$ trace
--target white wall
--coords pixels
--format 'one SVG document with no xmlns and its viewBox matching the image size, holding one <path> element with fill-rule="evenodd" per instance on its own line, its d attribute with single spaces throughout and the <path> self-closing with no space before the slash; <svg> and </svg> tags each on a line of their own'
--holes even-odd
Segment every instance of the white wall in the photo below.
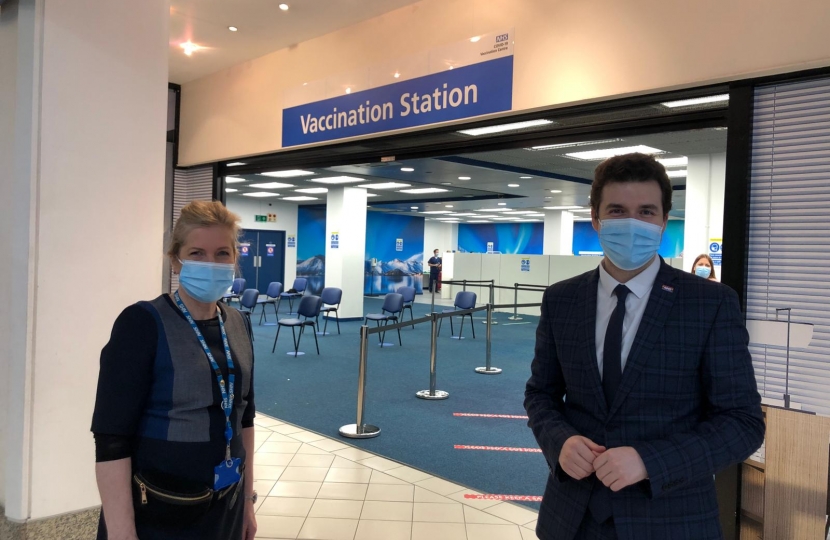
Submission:
<svg viewBox="0 0 830 540">
<path fill-rule="evenodd" d="M 543 253 L 547 255 L 573 255 L 573 242 L 574 214 L 567 211 L 546 211 L 544 221 L 543 248 Z"/>
<path fill-rule="evenodd" d="M 708 247 L 712 238 L 723 238 L 723 204 L 725 181 L 726 153 L 711 154 L 690 156 L 687 169 L 684 235 L 684 268 L 690 272 L 693 261 L 699 254 L 708 253 Z"/>
<path fill-rule="evenodd" d="M 244 229 L 285 231 L 287 244 L 287 236 L 296 236 L 298 223 L 298 205 L 292 203 L 277 201 L 267 201 L 259 199 L 244 197 L 229 197 L 226 202 L 227 208 L 240 216 L 241 220 L 241 225 Z M 284 290 L 288 289 L 296 277 L 297 254 L 296 247 L 286 247 L 285 251 Z M 275 213 L 277 217 L 277 222 L 255 222 L 255 215 L 266 215 L 270 213 Z"/>
<path fill-rule="evenodd" d="M 366 242 L 367 190 L 362 188 L 333 186 L 329 188 L 326 211 L 325 280 L 325 287 L 336 287 L 342 290 L 342 303 L 338 311 L 340 318 L 362 318 L 364 314 L 363 306 L 364 296 L 364 268 L 366 252 Z M 339 236 L 339 247 L 333 248 L 329 237 L 336 232 Z"/>
<path fill-rule="evenodd" d="M 82 0 L 46 3 L 42 0 L 20 0 L 26 19 L 21 14 L 14 172 L 12 189 L 0 198 L 0 215 L 11 211 L 13 244 L 8 256 L 14 286 L 11 310 L 3 314 L 11 319 L 11 364 L 7 407 L 9 435 L 6 439 L 6 515 L 13 520 L 36 519 L 99 505 L 94 472 L 94 449 L 89 427 L 95 398 L 99 355 L 118 313 L 129 304 L 159 295 L 162 257 L 169 4 L 163 0 Z M 70 293 L 94 284 L 95 308 L 80 306 L 76 295 Z"/>
<path fill-rule="evenodd" d="M 424 271 L 429 272 L 425 262 L 432 256 L 434 249 L 438 248 L 442 256 L 445 252 L 458 250 L 458 224 L 440 222 L 425 220 L 424 233 L 424 247 L 423 251 L 424 257 Z"/>
</svg>

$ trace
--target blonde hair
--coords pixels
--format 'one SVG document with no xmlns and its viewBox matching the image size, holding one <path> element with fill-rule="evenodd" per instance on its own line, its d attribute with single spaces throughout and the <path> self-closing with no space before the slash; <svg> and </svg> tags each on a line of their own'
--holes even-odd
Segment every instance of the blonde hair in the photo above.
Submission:
<svg viewBox="0 0 830 540">
<path fill-rule="evenodd" d="M 168 257 L 172 259 L 176 258 L 190 233 L 195 229 L 219 226 L 227 228 L 232 237 L 234 256 L 238 251 L 241 228 L 239 224 L 240 217 L 226 208 L 223 204 L 217 201 L 192 201 L 183 208 L 170 236 L 167 252 Z"/>
</svg>

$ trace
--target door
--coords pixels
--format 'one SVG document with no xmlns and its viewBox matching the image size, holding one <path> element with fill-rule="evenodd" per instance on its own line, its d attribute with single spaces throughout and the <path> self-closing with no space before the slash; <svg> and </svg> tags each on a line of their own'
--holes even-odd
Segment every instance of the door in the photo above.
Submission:
<svg viewBox="0 0 830 540">
<path fill-rule="evenodd" d="M 272 282 L 277 281 L 283 284 L 283 290 L 289 289 L 292 285 L 284 283 L 285 231 L 259 231 L 258 270 L 257 289 L 264 294 L 268 286 Z"/>
<path fill-rule="evenodd" d="M 257 276 L 257 255 L 258 231 L 244 231 L 240 239 L 239 258 L 239 277 L 246 279 L 246 288 L 256 288 Z"/>
</svg>

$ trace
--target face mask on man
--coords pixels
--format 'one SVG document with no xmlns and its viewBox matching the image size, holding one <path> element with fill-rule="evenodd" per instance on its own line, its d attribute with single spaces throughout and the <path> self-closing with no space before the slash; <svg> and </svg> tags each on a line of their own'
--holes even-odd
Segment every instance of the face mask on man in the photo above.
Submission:
<svg viewBox="0 0 830 540">
<path fill-rule="evenodd" d="M 706 279 L 708 279 L 711 273 L 711 269 L 708 267 L 702 266 L 698 266 L 695 270 L 695 274 L 700 277 Z"/>
<path fill-rule="evenodd" d="M 200 302 L 209 303 L 215 302 L 221 298 L 233 283 L 235 268 L 234 264 L 215 263 L 189 260 L 180 261 L 182 266 L 179 278 L 179 283 L 191 297 Z"/>
<path fill-rule="evenodd" d="M 657 225 L 633 218 L 626 218 L 622 219 L 611 219 L 600 221 L 599 239 L 605 255 L 619 269 L 628 271 L 640 268 L 653 259 L 659 248 L 662 237 L 662 227 Z"/>
</svg>

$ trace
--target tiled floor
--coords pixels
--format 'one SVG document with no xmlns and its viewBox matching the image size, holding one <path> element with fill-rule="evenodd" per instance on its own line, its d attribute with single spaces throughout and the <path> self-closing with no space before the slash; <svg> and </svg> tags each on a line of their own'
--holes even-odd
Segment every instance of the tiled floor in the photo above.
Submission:
<svg viewBox="0 0 830 540">
<path fill-rule="evenodd" d="M 258 532 L 256 538 L 268 539 L 341 540 L 536 540 L 534 531 L 537 514 L 530 509 L 506 502 L 464 497 L 480 494 L 442 479 L 350 446 L 342 441 L 325 437 L 260 414 L 256 420 L 256 452 L 254 466 L 255 488 L 260 496 L 257 509 Z"/>
</svg>

